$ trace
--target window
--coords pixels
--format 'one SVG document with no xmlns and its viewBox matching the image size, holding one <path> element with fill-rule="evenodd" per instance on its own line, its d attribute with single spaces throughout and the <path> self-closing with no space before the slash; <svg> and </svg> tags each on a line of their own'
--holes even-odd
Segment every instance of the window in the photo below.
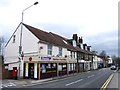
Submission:
<svg viewBox="0 0 120 90">
<path fill-rule="evenodd" d="M 72 60 L 72 51 L 70 51 L 70 54 Z"/>
<path fill-rule="evenodd" d="M 73 52 L 73 55 L 75 59 L 75 52 Z"/>
<path fill-rule="evenodd" d="M 48 55 L 52 55 L 52 45 L 49 44 L 48 47 Z"/>
<path fill-rule="evenodd" d="M 13 35 L 13 43 L 15 43 L 15 41 L 16 35 Z"/>
<path fill-rule="evenodd" d="M 73 46 L 76 47 L 77 45 L 75 40 L 73 40 Z"/>
<path fill-rule="evenodd" d="M 59 47 L 59 56 L 62 56 L 62 48 Z"/>
</svg>

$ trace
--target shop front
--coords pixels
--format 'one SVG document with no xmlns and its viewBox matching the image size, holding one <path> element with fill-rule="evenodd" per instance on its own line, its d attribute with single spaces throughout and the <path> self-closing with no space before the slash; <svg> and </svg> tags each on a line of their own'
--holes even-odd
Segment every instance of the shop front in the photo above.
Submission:
<svg viewBox="0 0 120 90">
<path fill-rule="evenodd" d="M 66 75 L 67 73 L 67 63 L 59 63 L 58 66 L 58 70 L 59 76 Z"/>
<path fill-rule="evenodd" d="M 75 63 L 68 63 L 68 68 L 69 74 L 73 74 L 76 73 L 76 70 L 77 66 L 76 68 L 77 64 Z"/>
<path fill-rule="evenodd" d="M 40 63 L 40 79 L 51 78 L 52 77 L 56 77 L 57 75 L 57 63 Z"/>
<path fill-rule="evenodd" d="M 24 76 L 23 74 L 24 78 L 33 79 L 38 79 L 39 77 L 38 73 L 39 75 L 38 69 L 39 71 L 38 64 L 37 62 L 25 62 L 24 65 Z"/>
<path fill-rule="evenodd" d="M 58 60 L 54 61 L 56 60 L 46 61 L 41 60 L 39 61 L 24 61 L 24 76 L 23 74 L 24 78 L 31 79 L 43 79 L 50 78 L 58 76 L 66 75 L 67 73 L 67 62 L 65 60 L 61 61 L 63 60 Z"/>
</svg>

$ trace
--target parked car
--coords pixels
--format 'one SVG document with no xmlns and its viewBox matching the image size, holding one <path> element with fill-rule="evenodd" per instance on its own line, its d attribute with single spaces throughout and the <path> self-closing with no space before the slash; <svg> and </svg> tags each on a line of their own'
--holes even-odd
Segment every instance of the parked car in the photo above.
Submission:
<svg viewBox="0 0 120 90">
<path fill-rule="evenodd" d="M 114 65 L 113 65 L 109 68 L 112 70 L 116 70 L 118 68 Z"/>
</svg>

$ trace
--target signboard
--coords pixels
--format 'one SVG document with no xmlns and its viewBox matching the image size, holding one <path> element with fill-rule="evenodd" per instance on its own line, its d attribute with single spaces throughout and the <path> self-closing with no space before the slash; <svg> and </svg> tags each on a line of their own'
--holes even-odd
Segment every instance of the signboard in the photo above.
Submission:
<svg viewBox="0 0 120 90">
<path fill-rule="evenodd" d="M 53 58 L 53 60 L 67 60 L 63 58 L 64 59 L 58 58 Z"/>
<path fill-rule="evenodd" d="M 51 60 L 51 57 L 41 57 L 41 60 Z"/>
</svg>

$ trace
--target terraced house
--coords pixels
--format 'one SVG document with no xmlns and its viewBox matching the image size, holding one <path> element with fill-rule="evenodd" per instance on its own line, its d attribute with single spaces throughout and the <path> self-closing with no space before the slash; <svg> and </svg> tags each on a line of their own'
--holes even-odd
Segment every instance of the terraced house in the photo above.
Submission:
<svg viewBox="0 0 120 90">
<path fill-rule="evenodd" d="M 93 69 L 97 69 L 97 65 L 96 68 L 93 68 L 93 62 L 94 58 L 96 60 L 98 59 L 93 57 L 96 55 L 90 50 L 90 46 L 87 46 L 87 44 L 83 44 L 83 40 L 82 37 L 80 37 L 78 38 L 77 34 L 73 34 L 73 35 L 72 39 L 68 39 L 58 35 L 51 32 L 47 32 L 33 27 L 25 24 L 20 23 L 19 25 L 7 43 L 5 49 L 5 61 L 4 61 L 8 66 L 8 70 L 13 70 L 14 67 L 16 67 L 18 71 L 19 70 L 21 78 L 41 79 L 53 77 L 60 76 L 73 73 L 80 72 Z M 23 25 L 22 38 L 22 52 L 20 56 L 19 54 L 19 48 L 20 38 L 21 24 Z M 20 66 L 20 71 L 19 69 Z"/>
</svg>

